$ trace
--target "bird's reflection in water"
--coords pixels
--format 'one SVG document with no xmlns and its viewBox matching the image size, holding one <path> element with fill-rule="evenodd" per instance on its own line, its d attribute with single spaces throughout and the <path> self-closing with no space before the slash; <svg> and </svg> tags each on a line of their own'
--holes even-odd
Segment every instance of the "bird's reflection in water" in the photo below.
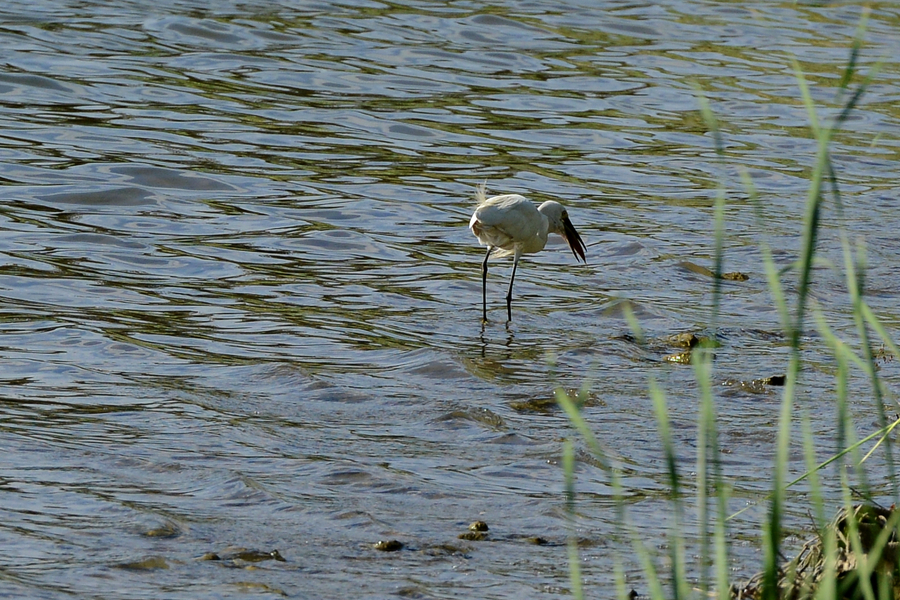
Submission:
<svg viewBox="0 0 900 600">
<path fill-rule="evenodd" d="M 481 353 L 482 358 L 487 358 L 487 350 L 489 345 L 492 345 L 497 348 L 501 343 L 497 342 L 490 343 L 486 337 L 488 321 L 482 320 L 479 338 Z M 507 321 L 505 324 L 506 338 L 502 344 L 507 350 L 504 360 L 512 357 L 512 345 L 515 335 L 511 325 L 511 321 Z"/>
</svg>

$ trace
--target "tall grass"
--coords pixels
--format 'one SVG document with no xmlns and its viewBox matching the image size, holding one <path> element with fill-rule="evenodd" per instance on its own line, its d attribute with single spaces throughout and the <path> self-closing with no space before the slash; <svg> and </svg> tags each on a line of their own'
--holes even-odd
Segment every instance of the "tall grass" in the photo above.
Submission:
<svg viewBox="0 0 900 600">
<path fill-rule="evenodd" d="M 826 465 L 848 462 L 857 486 L 852 491 L 847 469 L 839 469 L 843 493 L 840 502 L 850 511 L 855 493 L 870 501 L 871 497 L 863 464 L 879 447 L 882 451 L 894 502 L 898 501 L 898 484 L 890 434 L 900 421 L 889 422 L 871 335 L 895 356 L 900 357 L 896 344 L 866 302 L 863 283 L 866 265 L 864 247 L 850 244 L 848 233 L 840 226 L 839 233 L 844 258 L 843 266 L 857 338 L 855 344 L 839 339 L 828 326 L 821 310 L 809 295 L 824 210 L 833 210 L 840 220 L 843 205 L 830 150 L 834 137 L 855 109 L 880 68 L 879 62 L 854 87 L 868 14 L 864 11 L 839 86 L 840 111 L 829 125 L 821 124 L 801 66 L 793 59 L 793 67 L 816 147 L 802 219 L 801 242 L 798 259 L 787 273 L 780 272 L 764 239 L 760 246 L 767 283 L 788 343 L 789 355 L 778 420 L 770 492 L 764 500 L 769 506 L 761 528 L 763 560 L 760 597 L 769 600 L 780 598 L 779 586 L 792 576 L 781 569 L 783 526 L 788 487 L 805 480 L 809 490 L 810 510 L 822 542 L 825 570 L 815 597 L 829 600 L 842 597 L 836 576 L 838 542 L 826 511 L 826 502 L 818 474 Z M 582 441 L 608 473 L 617 499 L 619 528 L 630 541 L 643 569 L 645 593 L 654 598 L 730 597 L 728 522 L 739 513 L 728 515 L 729 490 L 723 479 L 719 446 L 711 348 L 702 345 L 691 355 L 699 391 L 695 480 L 690 482 L 679 472 L 664 393 L 653 379 L 648 383 L 664 457 L 672 507 L 672 526 L 668 532 L 668 575 L 660 576 L 655 558 L 642 541 L 641 533 L 628 521 L 618 471 L 580 413 L 578 400 L 557 389 L 557 398 Z M 837 450 L 823 462 L 817 458 L 810 418 L 805 410 L 796 411 L 797 387 L 803 363 L 802 341 L 811 315 L 816 329 L 834 355 L 837 428 Z M 847 381 L 854 366 L 869 378 L 880 429 L 857 441 L 848 399 Z M 724 216 L 728 197 L 723 183 L 719 188 L 714 207 L 714 272 L 710 329 L 715 332 L 718 324 L 725 241 Z M 564 446 L 567 509 L 573 526 L 569 550 L 573 597 L 583 598 L 577 544 L 574 538 L 575 500 L 575 443 L 569 439 Z M 693 569 L 687 564 L 684 535 L 685 489 L 696 489 L 698 562 Z M 888 540 L 882 538 L 866 556 L 854 521 L 850 519 L 850 545 L 861 553 L 859 572 L 863 575 L 875 572 L 877 556 Z M 725 160 L 726 154 L 718 122 L 706 97 L 698 88 L 699 107 L 720 159 Z M 791 443 L 801 442 L 807 473 L 789 482 L 787 468 Z M 761 232 L 765 230 L 763 203 L 748 172 L 740 174 L 753 206 Z M 872 586 L 867 576 L 860 579 L 859 591 L 866 600 L 891 597 L 893 592 L 884 585 Z M 617 596 L 626 598 L 622 562 L 616 561 Z M 796 277 L 796 293 L 789 299 L 782 283 L 783 276 Z M 638 321 L 626 307 L 625 315 L 638 340 L 643 340 Z M 878 440 L 868 454 L 862 456 L 863 445 Z"/>
</svg>

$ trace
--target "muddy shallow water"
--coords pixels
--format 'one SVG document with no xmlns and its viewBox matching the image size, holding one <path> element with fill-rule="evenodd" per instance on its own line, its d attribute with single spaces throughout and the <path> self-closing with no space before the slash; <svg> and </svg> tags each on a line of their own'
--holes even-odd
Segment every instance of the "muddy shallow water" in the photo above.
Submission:
<svg viewBox="0 0 900 600">
<path fill-rule="evenodd" d="M 837 87 L 860 16 L 856 6 L 760 2 L 560 3 L 293 2 L 115 2 L 10 2 L 0 9 L 0 358 L 0 539 L 5 547 L 0 595 L 41 598 L 386 597 L 566 597 L 569 585 L 560 450 L 572 429 L 552 400 L 556 385 L 573 391 L 592 381 L 584 414 L 623 468 L 629 515 L 658 536 L 670 522 L 665 468 L 647 389 L 651 376 L 666 390 L 678 453 L 688 474 L 696 451 L 697 388 L 691 367 L 664 358 L 679 351 L 668 336 L 689 331 L 718 337 L 715 379 L 725 468 L 736 510 L 768 491 L 781 390 L 744 383 L 783 373 L 787 354 L 760 260 L 759 243 L 769 242 L 781 267 L 795 260 L 814 147 L 789 57 L 800 60 L 826 119 L 838 111 Z M 826 206 L 813 294 L 837 334 L 853 340 L 837 227 L 867 244 L 869 302 L 890 330 L 897 326 L 896 194 L 900 69 L 891 57 L 833 145 L 845 214 Z M 494 260 L 488 282 L 489 322 L 481 324 L 481 248 L 466 227 L 479 182 L 492 192 L 563 201 L 587 245 L 587 265 L 578 264 L 558 237 L 518 267 L 512 322 L 506 324 L 504 298 L 511 261 Z M 623 555 L 631 588 L 647 593 L 628 541 L 617 538 L 609 479 L 579 445 L 578 504 L 583 573 L 590 595 L 612 595 L 612 558 Z M 834 366 L 824 343 L 812 332 L 804 341 L 805 368 L 798 405 L 810 414 L 822 457 L 834 447 Z M 745 273 L 747 281 L 723 281 L 720 327 L 710 327 L 713 199 L 722 183 L 728 192 L 725 270 Z M 900 53 L 900 8 L 874 3 L 860 67 Z M 758 568 L 759 507 L 732 521 L 734 573 L 744 577 Z M 696 107 L 695 84 L 704 88 L 721 120 L 726 156 L 720 160 Z M 860 435 L 878 426 L 866 379 L 857 373 L 850 383 Z M 759 221 L 740 183 L 739 169 L 750 172 L 764 202 Z M 652 343 L 634 344 L 622 308 L 629 303 Z M 791 532 L 808 526 L 802 485 L 788 516 Z M 885 359 L 881 371 L 893 406 L 899 363 Z M 458 538 L 477 519 L 491 528 L 483 542 Z M 871 484 L 886 495 L 881 458 L 875 457 Z M 403 543 L 396 553 L 375 550 L 386 539 Z M 838 478 L 833 470 L 822 479 L 833 498 Z M 248 560 L 275 551 L 285 560 Z M 797 451 L 790 472 L 803 467 Z"/>
</svg>

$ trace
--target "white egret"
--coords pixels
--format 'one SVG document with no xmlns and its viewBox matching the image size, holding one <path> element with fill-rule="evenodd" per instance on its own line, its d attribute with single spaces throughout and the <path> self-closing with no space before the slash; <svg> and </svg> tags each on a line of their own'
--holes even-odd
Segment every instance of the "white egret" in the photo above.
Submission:
<svg viewBox="0 0 900 600">
<path fill-rule="evenodd" d="M 511 305 L 513 284 L 518 263 L 523 253 L 537 253 L 544 248 L 550 233 L 562 235 L 575 256 L 585 262 L 585 244 L 569 219 L 566 209 L 557 201 L 547 201 L 537 207 L 523 196 L 516 194 L 497 195 L 487 199 L 483 183 L 476 190 L 477 207 L 469 223 L 470 228 L 481 244 L 488 247 L 482 266 L 483 294 L 483 318 L 486 322 L 486 282 L 489 258 L 494 250 L 499 257 L 513 255 L 514 262 L 506 299 L 508 316 L 511 322 Z"/>
</svg>

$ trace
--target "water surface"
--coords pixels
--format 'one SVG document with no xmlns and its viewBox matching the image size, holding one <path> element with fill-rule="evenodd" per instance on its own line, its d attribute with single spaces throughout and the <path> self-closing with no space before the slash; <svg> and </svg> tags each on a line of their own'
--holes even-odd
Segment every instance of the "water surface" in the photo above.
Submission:
<svg viewBox="0 0 900 600">
<path fill-rule="evenodd" d="M 647 389 L 650 376 L 666 390 L 677 449 L 687 474 L 696 451 L 697 389 L 690 366 L 665 363 L 666 336 L 688 331 L 719 336 L 715 376 L 726 477 L 734 489 L 733 509 L 761 500 L 768 487 L 781 391 L 748 392 L 737 383 L 785 372 L 786 349 L 761 267 L 759 245 L 770 243 L 781 267 L 796 259 L 802 210 L 815 151 L 790 59 L 798 58 L 826 120 L 842 106 L 836 91 L 861 13 L 852 5 L 766 2 L 520 2 L 501 7 L 481 2 L 222 3 L 48 2 L 7 2 L 0 11 L 0 358 L 1 540 L 6 551 L 0 586 L 4 595 L 40 598 L 387 597 L 462 598 L 568 597 L 560 449 L 572 430 L 551 399 L 557 385 L 572 391 L 592 380 L 585 416 L 622 467 L 630 517 L 656 539 L 670 522 L 665 468 Z M 867 244 L 869 302 L 890 329 L 897 324 L 896 178 L 900 71 L 890 58 L 833 146 L 845 206 L 842 220 L 827 206 L 820 255 L 840 266 L 839 226 Z M 481 181 L 493 192 L 563 201 L 588 246 L 588 264 L 578 265 L 559 238 L 519 266 L 511 324 L 504 320 L 509 260 L 495 260 L 488 280 L 489 323 L 481 324 L 480 248 L 466 226 Z M 610 482 L 598 464 L 580 449 L 578 523 L 585 580 L 591 595 L 612 595 L 611 560 L 623 555 L 631 588 L 648 593 L 628 540 L 618 538 Z M 834 447 L 834 368 L 825 344 L 812 333 L 805 341 L 800 407 L 808 411 L 823 455 Z M 712 202 L 723 183 L 728 195 L 725 270 L 749 274 L 747 282 L 723 282 L 720 327 L 710 325 L 712 281 L 690 266 L 713 267 Z M 892 3 L 873 3 L 860 69 L 898 54 L 900 12 Z M 814 297 L 839 336 L 854 338 L 842 273 L 823 262 L 815 271 Z M 749 576 L 758 566 L 759 507 L 732 522 L 734 576 Z M 252 571 L 230 561 L 196 560 L 233 545 L 280 552 L 286 562 L 264 561 Z M 703 87 L 720 119 L 727 155 L 720 159 L 697 109 L 696 85 Z M 851 380 L 861 436 L 878 425 L 864 377 Z M 629 339 L 622 304 L 629 303 L 653 344 L 643 348 Z M 752 174 L 764 207 L 759 221 L 739 181 L 740 168 Z M 788 525 L 800 537 L 809 534 L 802 489 Z M 491 525 L 488 542 L 457 539 L 475 519 Z M 405 543 L 400 553 L 378 553 L 372 544 L 391 538 Z M 881 365 L 893 404 L 898 363 Z M 873 484 L 881 487 L 884 471 L 873 458 Z M 789 469 L 802 472 L 799 451 Z"/>
</svg>

